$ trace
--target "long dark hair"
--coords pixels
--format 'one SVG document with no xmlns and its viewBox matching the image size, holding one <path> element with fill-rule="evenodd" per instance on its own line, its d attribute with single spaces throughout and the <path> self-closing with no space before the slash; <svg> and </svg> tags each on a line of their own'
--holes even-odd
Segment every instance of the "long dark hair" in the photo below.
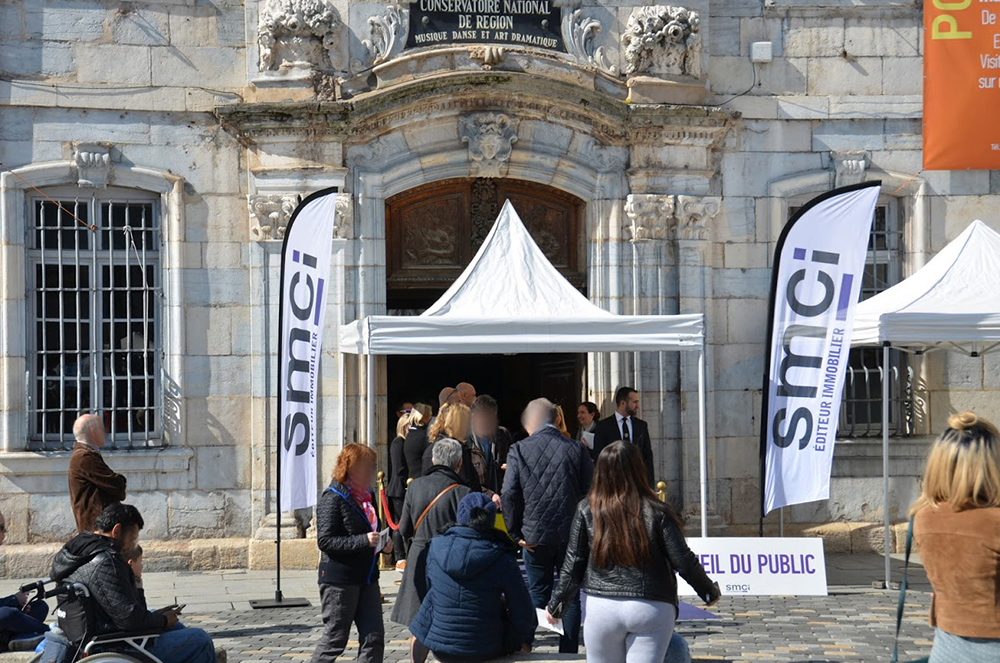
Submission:
<svg viewBox="0 0 1000 663">
<path fill-rule="evenodd" d="M 650 542 L 643 513 L 646 508 L 662 510 L 670 520 L 680 528 L 682 524 L 673 509 L 658 500 L 648 483 L 645 466 L 636 445 L 619 441 L 605 448 L 597 458 L 589 501 L 594 523 L 594 538 L 591 555 L 594 565 L 599 568 L 622 567 L 637 568 L 650 560 Z"/>
</svg>

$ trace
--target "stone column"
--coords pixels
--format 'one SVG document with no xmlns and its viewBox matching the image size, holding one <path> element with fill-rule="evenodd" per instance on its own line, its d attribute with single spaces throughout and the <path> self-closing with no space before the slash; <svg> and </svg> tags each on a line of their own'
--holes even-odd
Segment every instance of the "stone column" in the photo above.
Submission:
<svg viewBox="0 0 1000 663">
<path fill-rule="evenodd" d="M 709 223 L 720 211 L 721 201 L 719 197 L 678 195 L 676 204 L 675 231 L 678 260 L 678 295 L 679 313 L 704 313 L 706 320 L 705 364 L 706 368 L 706 411 L 712 413 L 713 394 L 712 309 L 712 292 Z M 698 510 L 700 491 L 699 478 L 698 411 L 698 353 L 688 352 L 681 357 L 681 423 L 684 441 L 683 456 L 683 473 L 685 477 L 694 477 L 695 481 L 686 481 L 682 491 L 686 511 L 693 512 Z M 723 523 L 711 510 L 713 503 L 714 452 L 712 418 L 708 416 L 708 469 L 709 491 L 708 496 L 710 528 L 715 529 Z"/>
<path fill-rule="evenodd" d="M 676 311 L 662 285 L 661 276 L 669 268 L 670 258 L 666 240 L 672 236 L 676 198 L 672 195 L 643 193 L 629 195 L 626 200 L 625 211 L 628 222 L 624 229 L 632 251 L 631 270 L 632 285 L 638 289 L 632 293 L 632 305 L 629 311 L 634 314 L 671 314 Z M 672 423 L 675 418 L 677 404 L 672 397 L 677 388 L 674 370 L 676 358 L 662 352 L 633 353 L 632 381 L 642 398 L 640 415 L 649 422 L 651 438 L 654 442 L 655 479 L 668 481 L 669 493 L 675 493 L 677 486 L 678 448 L 676 428 Z"/>
</svg>

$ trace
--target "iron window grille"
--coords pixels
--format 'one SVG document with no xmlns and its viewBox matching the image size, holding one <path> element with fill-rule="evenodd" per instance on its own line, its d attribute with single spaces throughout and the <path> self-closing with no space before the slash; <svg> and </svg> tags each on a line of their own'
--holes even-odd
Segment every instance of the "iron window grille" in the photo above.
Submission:
<svg viewBox="0 0 1000 663">
<path fill-rule="evenodd" d="M 158 199 L 134 191 L 108 190 L 82 197 L 77 189 L 69 192 L 50 191 L 51 198 L 29 198 L 26 245 L 27 327 L 27 358 L 26 385 L 29 450 L 59 450 L 73 447 L 72 425 L 80 413 L 92 412 L 104 420 L 108 445 L 119 450 L 161 446 L 160 375 L 161 358 L 160 321 L 160 215 Z"/>
<path fill-rule="evenodd" d="M 887 371 L 890 382 L 889 433 L 895 437 L 911 436 L 913 429 L 913 371 L 904 352 L 893 349 L 889 351 L 889 368 L 883 366 L 882 347 L 855 348 L 850 351 L 839 420 L 838 438 L 882 437 L 882 380 Z M 890 198 L 876 207 L 867 253 L 860 297 L 862 301 L 891 287 L 902 280 L 903 234 L 903 221 L 901 207 L 895 199 Z M 799 208 L 789 206 L 789 216 L 793 215 Z"/>
</svg>

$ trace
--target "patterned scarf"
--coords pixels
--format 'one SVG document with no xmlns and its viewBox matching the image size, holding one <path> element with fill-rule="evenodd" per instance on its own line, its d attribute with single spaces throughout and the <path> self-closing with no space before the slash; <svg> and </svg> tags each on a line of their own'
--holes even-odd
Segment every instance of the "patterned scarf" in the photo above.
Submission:
<svg viewBox="0 0 1000 663">
<path fill-rule="evenodd" d="M 349 480 L 349 487 L 352 497 L 365 514 L 368 520 L 372 531 L 378 531 L 378 519 L 376 511 L 372 503 L 370 489 L 366 486 L 362 486 L 354 482 Z"/>
</svg>

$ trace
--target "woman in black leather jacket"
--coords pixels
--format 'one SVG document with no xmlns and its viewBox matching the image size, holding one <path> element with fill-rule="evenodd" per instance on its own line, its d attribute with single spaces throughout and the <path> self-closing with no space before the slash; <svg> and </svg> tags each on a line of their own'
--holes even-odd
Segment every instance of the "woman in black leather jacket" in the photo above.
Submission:
<svg viewBox="0 0 1000 663">
<path fill-rule="evenodd" d="M 566 603 L 581 587 L 587 595 L 587 619 L 584 636 L 588 661 L 605 663 L 644 663 L 662 663 L 670 641 L 678 608 L 676 570 L 710 606 L 720 597 L 719 587 L 707 577 L 701 564 L 686 544 L 678 516 L 669 506 L 659 501 L 648 484 L 645 468 L 637 446 L 619 441 L 605 447 L 597 459 L 591 492 L 578 506 L 572 525 L 567 552 L 557 587 L 548 605 L 549 621 L 555 623 Z"/>
</svg>

